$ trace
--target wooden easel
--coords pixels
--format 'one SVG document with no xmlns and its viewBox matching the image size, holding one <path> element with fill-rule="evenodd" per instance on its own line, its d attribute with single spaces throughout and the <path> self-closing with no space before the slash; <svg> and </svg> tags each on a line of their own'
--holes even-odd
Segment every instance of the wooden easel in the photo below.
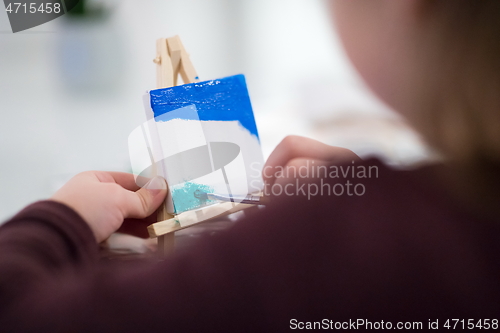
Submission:
<svg viewBox="0 0 500 333">
<path fill-rule="evenodd" d="M 168 214 L 166 208 L 166 202 L 158 210 L 157 222 L 148 227 L 149 236 L 153 238 L 158 237 L 158 253 L 161 258 L 174 251 L 175 241 L 175 232 L 199 223 L 208 221 L 214 218 L 226 215 L 253 206 L 250 204 L 241 204 L 229 202 L 224 202 L 192 211 L 185 212 L 176 216 Z M 184 84 L 199 82 L 199 78 L 178 35 L 170 38 L 161 38 L 157 40 L 156 45 L 157 53 L 156 57 L 153 61 L 157 64 L 157 89 L 166 88 L 178 85 L 178 76 L 180 75 Z"/>
<path fill-rule="evenodd" d="M 156 41 L 157 55 L 154 61 L 157 65 L 157 89 L 166 88 L 178 85 L 178 75 L 180 74 L 184 83 L 184 84 L 198 82 L 200 81 L 186 51 L 183 46 L 179 36 L 175 36 L 167 39 L 161 38 Z"/>
</svg>

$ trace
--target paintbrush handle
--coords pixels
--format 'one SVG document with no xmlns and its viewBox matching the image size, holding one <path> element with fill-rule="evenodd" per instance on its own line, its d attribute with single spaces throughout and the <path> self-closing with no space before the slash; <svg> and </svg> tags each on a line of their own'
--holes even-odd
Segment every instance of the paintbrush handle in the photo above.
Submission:
<svg viewBox="0 0 500 333">
<path fill-rule="evenodd" d="M 262 205 L 266 204 L 267 202 L 266 201 L 263 197 L 255 195 L 248 195 L 244 197 L 240 196 L 226 196 L 214 194 L 207 194 L 208 199 L 215 200 L 217 200 L 227 202 L 232 202 L 245 204 Z"/>
</svg>

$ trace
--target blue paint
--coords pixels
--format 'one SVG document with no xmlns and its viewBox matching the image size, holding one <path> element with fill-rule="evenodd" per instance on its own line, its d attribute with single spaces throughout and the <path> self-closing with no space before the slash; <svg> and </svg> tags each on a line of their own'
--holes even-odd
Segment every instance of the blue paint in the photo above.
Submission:
<svg viewBox="0 0 500 333">
<path fill-rule="evenodd" d="M 150 97 L 151 105 L 155 118 L 174 110 L 192 105 L 197 109 L 197 114 L 200 120 L 211 121 L 209 120 L 224 121 L 239 121 L 241 125 L 258 138 L 258 133 L 248 92 L 244 76 L 241 74 L 220 79 L 182 85 L 168 88 L 153 90 L 150 91 Z M 190 120 L 199 120 L 190 117 L 191 112 L 183 119 Z"/>
<path fill-rule="evenodd" d="M 198 190 L 205 193 L 213 193 L 214 189 L 210 186 L 191 182 L 185 182 L 185 183 L 174 185 L 170 187 L 172 195 L 174 206 L 174 210 L 176 214 L 195 209 L 200 208 L 204 206 L 212 204 L 218 201 L 212 200 L 201 200 L 195 197 L 195 191 Z"/>
</svg>

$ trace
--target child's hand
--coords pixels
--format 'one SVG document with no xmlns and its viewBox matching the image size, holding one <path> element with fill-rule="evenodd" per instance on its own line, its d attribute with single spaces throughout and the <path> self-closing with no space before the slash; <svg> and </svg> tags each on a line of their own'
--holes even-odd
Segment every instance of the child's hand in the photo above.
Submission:
<svg viewBox="0 0 500 333">
<path fill-rule="evenodd" d="M 335 163 L 340 163 L 346 161 L 360 161 L 361 159 L 354 153 L 348 149 L 331 146 L 309 138 L 297 136 L 287 136 L 275 149 L 271 154 L 266 163 L 263 169 L 263 176 L 266 186 L 272 186 L 277 180 L 277 176 L 282 168 L 289 166 L 299 167 L 306 164 L 308 160 L 310 161 L 314 160 L 316 166 L 324 164 Z M 279 180 L 285 182 L 291 181 L 285 177 Z"/>
<path fill-rule="evenodd" d="M 62 203 L 74 209 L 88 224 L 92 230 L 98 243 L 105 240 L 122 225 L 125 218 L 143 219 L 155 212 L 164 200 L 167 192 L 167 185 L 164 179 L 160 177 L 155 177 L 141 189 L 136 185 L 133 174 L 115 172 L 90 171 L 77 174 L 55 193 L 51 199 Z"/>
</svg>

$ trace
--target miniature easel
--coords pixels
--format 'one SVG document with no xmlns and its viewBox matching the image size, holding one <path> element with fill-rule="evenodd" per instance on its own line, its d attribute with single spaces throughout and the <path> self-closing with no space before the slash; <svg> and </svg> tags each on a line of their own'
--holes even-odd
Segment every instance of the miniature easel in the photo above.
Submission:
<svg viewBox="0 0 500 333">
<path fill-rule="evenodd" d="M 230 202 L 226 202 L 206 207 L 193 211 L 184 212 L 176 216 L 168 214 L 166 208 L 166 203 L 163 204 L 158 211 L 158 222 L 153 224 L 147 228 L 151 238 L 158 237 L 158 252 L 161 257 L 173 252 L 175 244 L 175 231 L 183 229 L 199 223 L 204 222 L 216 217 L 225 215 L 253 206 L 249 204 L 238 204 Z M 179 73 L 182 78 L 184 84 L 199 82 L 199 79 L 186 51 L 183 46 L 178 36 L 167 38 L 159 38 L 156 43 L 157 55 L 153 61 L 157 64 L 157 88 L 166 88 L 178 85 L 178 79 Z M 178 222 L 182 220 L 183 224 Z"/>
</svg>

